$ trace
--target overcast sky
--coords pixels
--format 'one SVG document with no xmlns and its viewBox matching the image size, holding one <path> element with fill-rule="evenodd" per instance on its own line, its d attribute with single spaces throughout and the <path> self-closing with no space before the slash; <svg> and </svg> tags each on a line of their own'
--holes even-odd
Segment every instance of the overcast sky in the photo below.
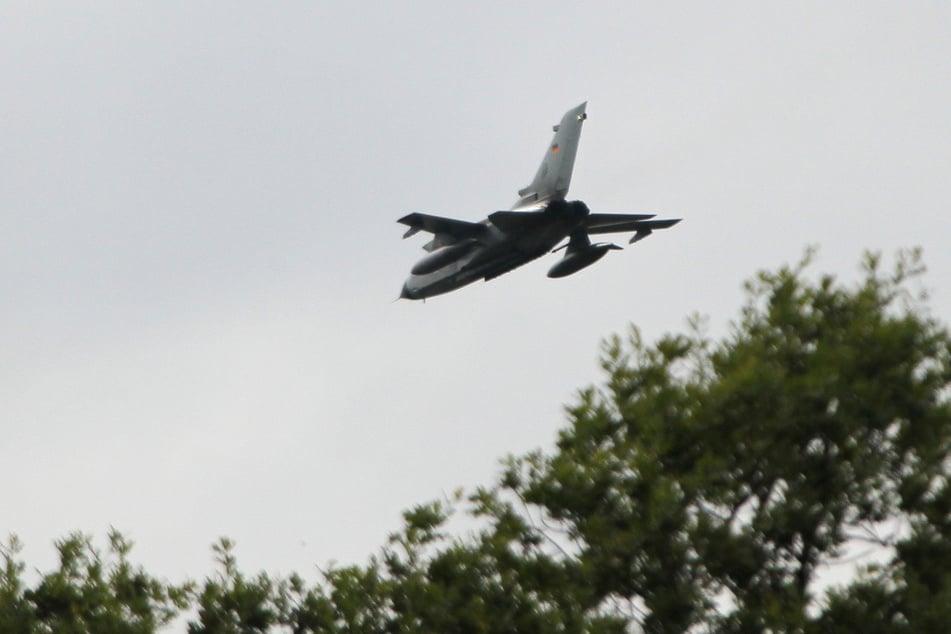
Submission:
<svg viewBox="0 0 951 634">
<path fill-rule="evenodd" d="M 576 390 L 598 380 L 600 339 L 635 322 L 649 339 L 680 329 L 691 312 L 709 315 L 712 335 L 722 333 L 741 305 L 741 283 L 757 270 L 797 261 L 807 244 L 820 245 L 816 270 L 855 280 L 862 250 L 924 246 L 935 314 L 951 319 L 951 5 L 945 2 L 647 3 L 39 2 L 0 2 L 0 453 L 0 532 L 20 535 L 31 567 L 53 566 L 53 540 L 79 529 L 103 538 L 111 525 L 137 541 L 135 555 L 151 572 L 175 580 L 210 572 L 210 544 L 223 534 L 236 540 L 242 569 L 310 573 L 328 561 L 364 562 L 399 525 L 401 510 L 456 489 L 493 481 L 501 456 L 551 445 Z M 586 99 L 589 105 L 570 194 L 596 211 L 653 212 L 685 221 L 564 280 L 545 278 L 554 256 L 428 302 L 392 302 L 426 238 L 404 240 L 396 218 L 415 210 L 474 220 L 511 205 L 531 179 L 561 114 Z"/>
</svg>

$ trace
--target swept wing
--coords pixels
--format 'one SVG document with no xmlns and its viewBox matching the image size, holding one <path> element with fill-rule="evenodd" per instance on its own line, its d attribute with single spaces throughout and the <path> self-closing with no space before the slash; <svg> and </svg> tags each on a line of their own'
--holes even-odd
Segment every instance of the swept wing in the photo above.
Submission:
<svg viewBox="0 0 951 634">
<path fill-rule="evenodd" d="M 629 214 L 590 214 L 587 218 L 587 233 L 594 234 L 615 233 L 632 231 L 636 233 L 628 242 L 632 244 L 650 235 L 654 230 L 665 229 L 678 224 L 681 219 L 654 219 L 652 214 L 645 215 Z"/>
<path fill-rule="evenodd" d="M 404 235 L 404 239 L 414 235 L 420 231 L 424 231 L 435 234 L 446 234 L 459 239 L 477 238 L 485 232 L 486 228 L 485 223 L 477 223 L 416 212 L 414 212 L 399 219 L 398 222 L 411 227 Z"/>
</svg>

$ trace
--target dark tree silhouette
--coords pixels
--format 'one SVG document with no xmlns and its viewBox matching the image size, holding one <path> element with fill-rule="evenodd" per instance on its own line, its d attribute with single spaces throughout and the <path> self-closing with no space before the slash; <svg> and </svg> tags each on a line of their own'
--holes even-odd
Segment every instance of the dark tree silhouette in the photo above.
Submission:
<svg viewBox="0 0 951 634">
<path fill-rule="evenodd" d="M 219 570 L 201 583 L 170 585 L 128 563 L 129 542 L 113 532 L 109 557 L 102 558 L 86 537 L 74 536 L 59 543 L 60 567 L 27 588 L 15 538 L 2 552 L 6 563 L 0 581 L 0 632 L 152 632 L 191 607 L 190 632 L 626 632 L 951 632 L 951 339 L 946 328 L 928 314 L 925 293 L 914 290 L 923 269 L 918 251 L 901 253 L 892 272 L 883 274 L 878 256 L 865 257 L 862 282 L 849 287 L 828 276 L 808 277 L 809 255 L 797 266 L 759 274 L 746 285 L 748 299 L 726 338 L 710 340 L 694 318 L 688 330 L 646 345 L 636 328 L 603 344 L 603 383 L 580 391 L 553 451 L 507 458 L 499 482 L 457 499 L 420 505 L 404 514 L 404 525 L 368 564 L 328 570 L 319 583 L 241 574 L 228 539 L 214 546 Z M 477 519 L 478 528 L 453 536 L 447 518 L 459 506 Z M 826 587 L 819 576 L 847 561 L 858 569 L 843 585 Z M 855 545 L 876 549 L 876 558 L 854 561 Z"/>
</svg>

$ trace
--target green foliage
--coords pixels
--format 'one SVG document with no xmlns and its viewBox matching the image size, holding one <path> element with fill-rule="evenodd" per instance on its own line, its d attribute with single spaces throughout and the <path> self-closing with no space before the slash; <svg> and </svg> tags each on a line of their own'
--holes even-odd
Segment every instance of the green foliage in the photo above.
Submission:
<svg viewBox="0 0 951 634">
<path fill-rule="evenodd" d="M 114 530 L 109 533 L 109 552 L 105 557 L 94 547 L 89 537 L 79 534 L 72 535 L 58 542 L 59 567 L 56 571 L 43 575 L 35 587 L 26 589 L 22 577 L 24 566 L 17 558 L 21 546 L 14 536 L 3 549 L 4 572 L 0 586 L 0 632 L 74 632 L 79 633 L 92 632 L 134 634 L 152 632 L 169 623 L 188 605 L 188 586 L 169 585 L 151 577 L 139 567 L 134 567 L 127 559 L 133 545 Z"/>
<path fill-rule="evenodd" d="M 238 569 L 233 551 L 233 542 L 223 537 L 213 548 L 221 570 L 216 577 L 207 579 L 198 597 L 198 622 L 190 624 L 188 630 L 190 634 L 232 633 L 236 634 L 266 632 L 277 623 L 278 615 L 271 601 L 274 585 L 267 575 L 263 573 L 252 579 L 246 579 Z"/>
<path fill-rule="evenodd" d="M 331 569 L 313 586 L 299 578 L 245 577 L 238 568 L 232 542 L 222 539 L 214 548 L 218 571 L 200 584 L 168 585 L 127 562 L 131 544 L 113 531 L 106 559 L 80 534 L 57 543 L 61 566 L 28 589 L 16 539 L 0 549 L 0 632 L 153 632 L 191 606 L 190 632 L 628 632 L 951 632 L 951 336 L 927 313 L 924 294 L 911 292 L 923 270 L 918 251 L 901 254 L 892 272 L 883 274 L 878 256 L 866 256 L 861 283 L 851 288 L 826 275 L 813 282 L 807 275 L 811 252 L 796 266 L 759 274 L 745 286 L 749 297 L 728 336 L 718 341 L 706 337 L 701 319 L 693 318 L 686 334 L 671 334 L 647 345 L 636 328 L 603 343 L 603 383 L 580 391 L 553 451 L 507 458 L 498 483 L 453 500 L 420 505 L 404 513 L 404 525 L 367 565 Z M 863 568 L 848 584 L 828 589 L 819 582 L 820 572 L 842 562 L 856 542 L 878 550 L 880 564 Z M 476 527 L 454 536 L 449 521 L 458 506 L 467 507 Z"/>
<path fill-rule="evenodd" d="M 25 566 L 18 558 L 22 545 L 16 536 L 11 536 L 6 545 L 0 546 L 0 554 L 3 558 L 3 569 L 0 575 L 0 632 L 28 632 L 34 619 L 31 605 L 24 596 L 24 585 L 22 581 L 22 576 Z"/>
</svg>

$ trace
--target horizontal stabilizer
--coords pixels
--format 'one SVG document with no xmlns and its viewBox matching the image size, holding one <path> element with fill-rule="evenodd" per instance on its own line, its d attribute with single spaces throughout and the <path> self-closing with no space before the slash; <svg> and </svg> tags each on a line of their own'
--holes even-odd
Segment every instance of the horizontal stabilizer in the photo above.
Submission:
<svg viewBox="0 0 951 634">
<path fill-rule="evenodd" d="M 680 219 L 662 219 L 660 220 L 653 220 L 643 221 L 638 224 L 636 234 L 629 239 L 629 244 L 633 244 L 651 235 L 654 230 L 668 228 L 680 222 Z"/>
<path fill-rule="evenodd" d="M 654 232 L 650 229 L 644 229 L 637 231 L 634 236 L 630 237 L 629 244 L 633 244 L 651 235 Z"/>
</svg>

